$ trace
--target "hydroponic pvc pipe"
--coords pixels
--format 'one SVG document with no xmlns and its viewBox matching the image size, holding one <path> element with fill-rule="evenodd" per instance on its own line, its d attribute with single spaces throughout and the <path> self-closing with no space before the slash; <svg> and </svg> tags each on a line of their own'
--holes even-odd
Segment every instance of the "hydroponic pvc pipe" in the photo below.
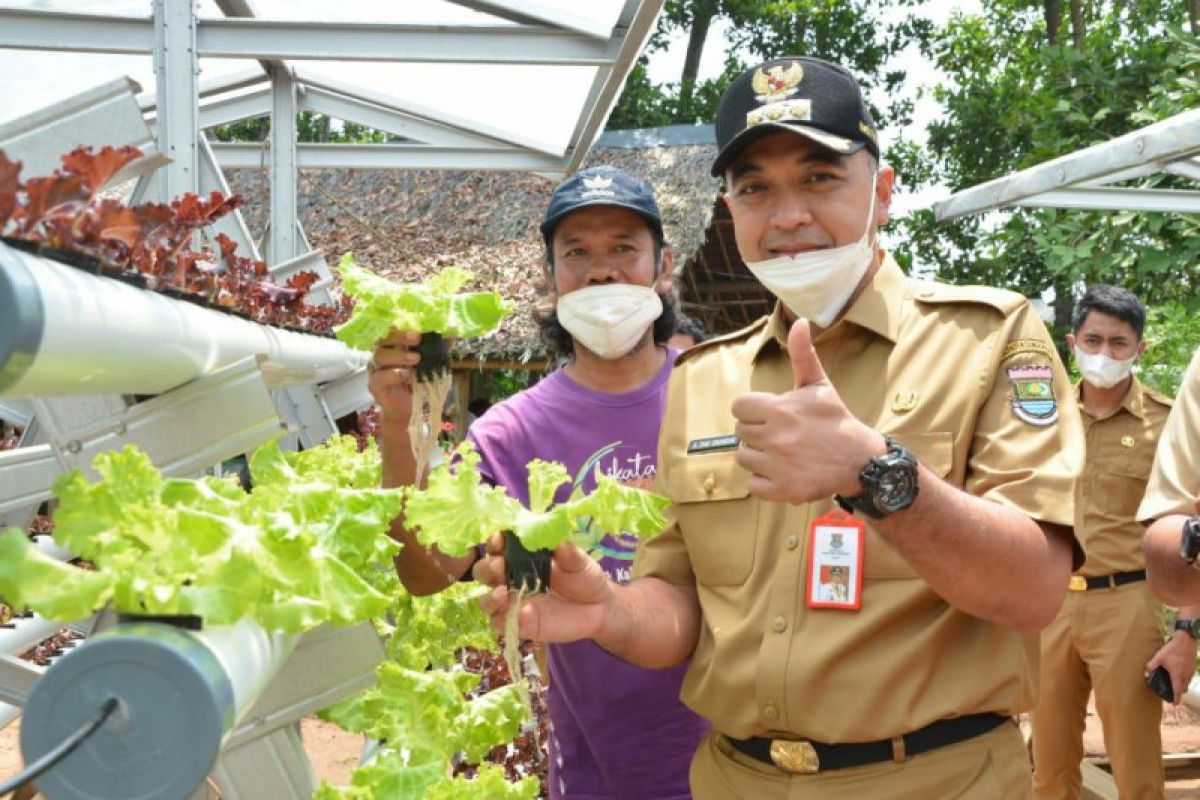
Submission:
<svg viewBox="0 0 1200 800">
<path fill-rule="evenodd" d="M 159 394 L 249 356 L 264 354 L 263 372 L 272 388 L 290 385 L 320 383 L 342 377 L 364 366 L 369 355 L 349 348 L 336 340 L 285 331 L 163 296 L 22 252 L 0 243 L 0 395 L 15 397 L 41 397 L 78 394 Z"/>
<path fill-rule="evenodd" d="M 39 789 L 52 800 L 185 800 L 201 784 L 213 767 L 225 734 L 232 729 L 283 665 L 299 637 L 269 633 L 249 620 L 194 632 L 159 623 L 137 622 L 121 625 L 92 638 L 48 669 L 31 691 L 22 717 L 21 748 L 27 764 L 47 752 L 112 696 L 120 700 L 118 709 L 85 744 L 37 781 Z"/>
</svg>

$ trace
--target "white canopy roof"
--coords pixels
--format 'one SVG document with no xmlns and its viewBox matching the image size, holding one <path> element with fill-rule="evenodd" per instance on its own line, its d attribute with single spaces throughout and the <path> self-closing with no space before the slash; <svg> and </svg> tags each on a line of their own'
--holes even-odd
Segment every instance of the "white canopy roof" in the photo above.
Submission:
<svg viewBox="0 0 1200 800">
<path fill-rule="evenodd" d="M 238 114 L 263 115 L 271 110 L 266 66 L 283 66 L 297 79 L 300 107 L 384 129 L 432 146 L 425 155 L 392 153 L 404 166 L 527 169 L 562 173 L 576 168 L 602 128 L 629 69 L 652 29 L 663 0 L 435 0 L 388 4 L 364 0 L 200 0 L 195 31 L 200 86 L 209 89 L 232 83 L 244 88 L 210 93 L 204 102 L 216 109 L 201 115 L 201 124 L 231 120 Z M 152 99 L 157 89 L 152 57 L 157 37 L 151 15 L 156 4 L 169 8 L 189 5 L 188 0 L 2 0 L 0 8 L 0 123 L 124 74 L 136 80 Z M 465 158 L 437 148 L 481 150 L 489 146 L 547 157 L 514 159 L 511 151 Z M 338 165 L 331 155 L 314 156 L 301 147 L 300 165 Z M 260 77 L 257 91 L 246 87 L 253 68 Z M 235 165 L 247 157 L 231 147 L 229 161 Z M 363 163 L 368 157 L 355 153 L 350 163 Z"/>
<path fill-rule="evenodd" d="M 654 27 L 664 0 L 441 0 L 385 4 L 369 0 L 0 0 L 0 141 L 24 141 L 27 161 L 58 157 L 41 151 L 75 135 L 83 143 L 98 125 L 112 129 L 117 107 L 129 110 L 127 75 L 144 89 L 123 129 L 153 127 L 153 150 L 171 159 L 148 196 L 165 199 L 223 184 L 218 167 L 269 167 L 272 181 L 270 259 L 275 264 L 300 256 L 307 247 L 295 224 L 296 169 L 307 167 L 521 170 L 561 176 L 577 169 L 603 128 L 627 76 Z M 389 144 L 317 144 L 296 142 L 295 115 L 306 110 L 380 130 L 401 138 Z M 263 143 L 210 144 L 202 132 L 216 125 L 268 115 L 272 118 L 270 139 Z M 99 102 L 114 102 L 114 113 L 96 113 Z M 102 143 L 142 145 L 134 139 Z"/>
</svg>

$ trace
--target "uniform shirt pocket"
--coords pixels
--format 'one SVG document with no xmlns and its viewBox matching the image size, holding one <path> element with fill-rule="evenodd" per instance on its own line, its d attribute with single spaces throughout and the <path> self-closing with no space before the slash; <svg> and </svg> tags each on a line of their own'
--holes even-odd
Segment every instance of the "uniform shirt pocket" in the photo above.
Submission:
<svg viewBox="0 0 1200 800">
<path fill-rule="evenodd" d="M 1136 515 L 1139 504 L 1146 490 L 1154 451 L 1147 447 L 1144 453 L 1132 452 L 1105 453 L 1109 457 L 1100 459 L 1094 477 L 1088 484 L 1092 496 L 1083 498 L 1086 504 L 1090 503 L 1096 509 L 1107 516 L 1132 520 Z"/>
<path fill-rule="evenodd" d="M 750 496 L 748 488 L 749 473 L 736 464 L 736 451 L 686 456 L 671 467 L 665 488 L 673 503 L 673 511 L 686 546 L 698 585 L 725 586 L 743 583 L 749 574 L 753 561 L 757 538 L 759 502 Z"/>
</svg>

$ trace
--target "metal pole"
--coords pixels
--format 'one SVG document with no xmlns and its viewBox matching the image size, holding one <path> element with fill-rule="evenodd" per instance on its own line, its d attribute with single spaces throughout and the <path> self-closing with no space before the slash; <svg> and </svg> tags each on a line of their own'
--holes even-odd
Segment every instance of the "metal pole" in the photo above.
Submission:
<svg viewBox="0 0 1200 800">
<path fill-rule="evenodd" d="M 157 86 L 157 121 L 156 134 L 159 151 L 172 159 L 161 173 L 162 198 L 166 201 L 198 189 L 198 97 L 197 82 L 198 66 L 196 42 L 197 27 L 193 0 L 154 0 L 154 57 Z"/>
<path fill-rule="evenodd" d="M 272 108 L 270 134 L 271 142 L 271 170 L 269 263 L 277 263 L 292 259 L 299 255 L 296 233 L 297 203 L 297 138 L 296 121 L 297 105 L 295 80 L 289 70 L 274 67 L 271 71 L 272 97 Z"/>
</svg>

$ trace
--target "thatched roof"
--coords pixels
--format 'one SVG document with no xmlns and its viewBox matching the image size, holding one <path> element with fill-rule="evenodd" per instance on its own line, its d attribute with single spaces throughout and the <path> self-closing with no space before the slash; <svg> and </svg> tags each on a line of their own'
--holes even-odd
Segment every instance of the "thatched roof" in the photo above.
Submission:
<svg viewBox="0 0 1200 800">
<path fill-rule="evenodd" d="M 347 250 L 354 252 L 356 261 L 396 280 L 419 280 L 439 267 L 460 266 L 476 273 L 475 288 L 495 289 L 514 302 L 517 310 L 495 333 L 478 341 L 464 343 L 462 352 L 470 358 L 493 362 L 540 360 L 546 357 L 530 313 L 543 296 L 539 269 L 544 250 L 537 230 L 555 183 L 533 174 L 383 170 L 303 170 L 300 175 L 298 205 L 299 216 L 313 247 L 322 248 L 332 265 Z M 677 264 L 683 265 L 704 243 L 719 184 L 707 174 L 716 147 L 708 143 L 636 149 L 593 148 L 587 165 L 613 164 L 647 180 L 655 190 L 664 221 L 665 234 L 677 252 Z M 260 170 L 240 170 L 229 173 L 231 188 L 245 197 L 247 220 L 254 235 L 261 235 L 266 223 L 267 178 Z"/>
</svg>

